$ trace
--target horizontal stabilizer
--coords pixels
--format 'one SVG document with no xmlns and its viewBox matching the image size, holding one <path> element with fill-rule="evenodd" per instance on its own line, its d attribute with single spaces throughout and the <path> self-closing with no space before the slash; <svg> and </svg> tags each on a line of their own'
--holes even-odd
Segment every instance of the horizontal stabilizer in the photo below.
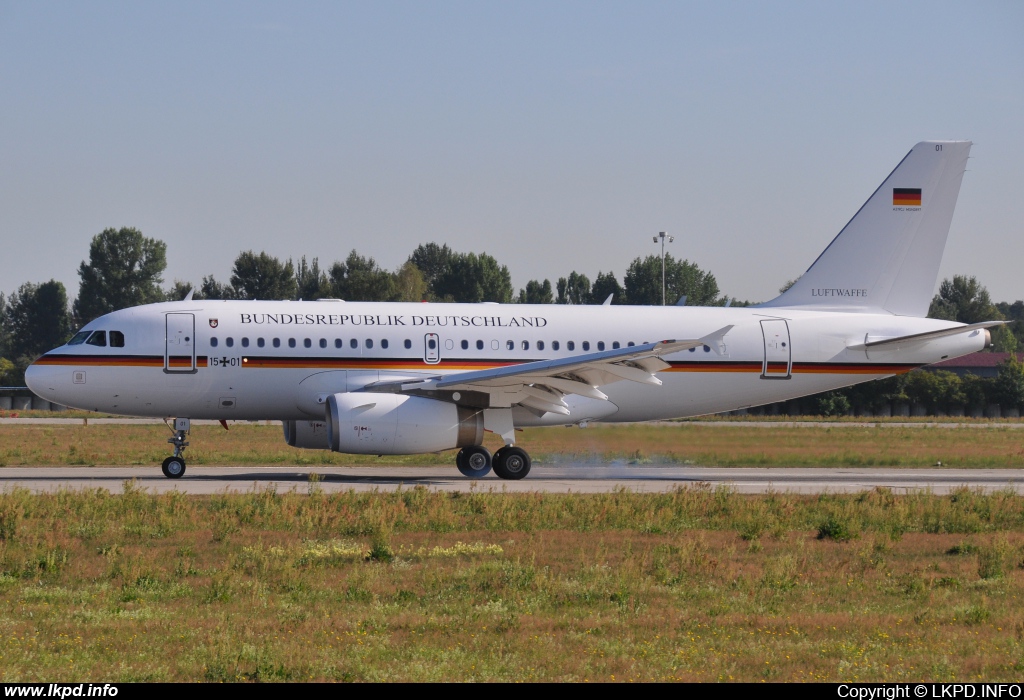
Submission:
<svg viewBox="0 0 1024 700">
<path fill-rule="evenodd" d="M 945 329 L 891 338 L 885 338 L 877 340 L 869 340 L 870 336 L 866 337 L 865 342 L 850 346 L 851 349 L 862 349 L 879 348 L 884 346 L 901 345 L 957 335 L 967 332 L 982 330 L 993 327 L 1008 324 L 1008 321 L 989 321 L 966 325 L 963 325 Z"/>
</svg>

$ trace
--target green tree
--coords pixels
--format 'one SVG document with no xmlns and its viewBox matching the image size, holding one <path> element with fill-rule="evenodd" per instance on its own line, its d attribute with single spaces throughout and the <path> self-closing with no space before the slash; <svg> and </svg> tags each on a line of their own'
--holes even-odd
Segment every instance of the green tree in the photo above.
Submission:
<svg viewBox="0 0 1024 700">
<path fill-rule="evenodd" d="M 995 399 L 1004 408 L 1024 406 L 1024 364 L 1012 353 L 1007 359 L 999 364 L 997 376 L 995 380 Z"/>
<path fill-rule="evenodd" d="M 720 291 L 714 275 L 700 269 L 697 265 L 686 260 L 676 260 L 669 254 L 665 254 L 665 304 L 673 304 L 682 296 L 687 296 L 687 306 L 717 306 L 721 301 L 719 297 Z M 636 258 L 630 265 L 624 278 L 625 295 L 629 304 L 636 305 L 660 305 L 662 301 L 662 263 L 659 255 L 651 255 L 644 258 Z"/>
<path fill-rule="evenodd" d="M 432 242 L 419 245 L 409 257 L 408 262 L 413 263 L 422 275 L 433 299 L 442 300 L 442 295 L 437 292 L 437 283 L 448 273 L 452 258 L 456 255 L 447 244 L 441 245 Z"/>
<path fill-rule="evenodd" d="M 332 296 L 349 301 L 387 301 L 393 298 L 395 291 L 395 281 L 391 273 L 381 268 L 374 259 L 361 256 L 353 249 L 344 262 L 335 262 L 330 271 L 330 277 Z"/>
<path fill-rule="evenodd" d="M 196 295 L 196 298 L 215 300 L 225 300 L 237 298 L 230 284 L 223 284 L 219 282 L 211 275 L 203 278 L 200 288 Z"/>
<path fill-rule="evenodd" d="M 591 303 L 591 283 L 588 277 L 584 274 L 573 271 L 567 278 L 559 278 L 557 285 L 557 297 L 556 302 L 560 304 L 570 304 L 579 305 Z"/>
<path fill-rule="evenodd" d="M 62 283 L 55 280 L 40 284 L 25 283 L 11 296 L 6 309 L 5 320 L 10 338 L 8 350 L 13 359 L 28 358 L 30 362 L 45 352 L 66 342 L 71 335 L 72 323 L 66 291 Z"/>
<path fill-rule="evenodd" d="M 297 298 L 304 300 L 314 300 L 331 296 L 331 285 L 326 272 L 322 271 L 319 266 L 318 258 L 314 258 L 311 264 L 307 262 L 306 257 L 303 256 L 295 273 L 297 289 Z"/>
<path fill-rule="evenodd" d="M 536 280 L 530 280 L 524 289 L 521 289 L 516 303 L 527 304 L 549 304 L 554 303 L 554 299 L 551 282 L 546 279 L 542 283 Z"/>
<path fill-rule="evenodd" d="M 164 294 L 160 287 L 163 281 L 161 276 L 166 266 L 166 246 L 164 242 L 144 237 L 141 232 L 134 228 L 107 229 L 93 238 L 90 245 L 89 262 L 83 261 L 79 267 L 80 285 L 79 295 L 74 304 L 74 314 L 80 324 L 84 324 L 101 315 L 120 309 L 164 300 Z"/>
<path fill-rule="evenodd" d="M 409 302 L 416 302 L 427 301 L 429 294 L 429 288 L 423 274 L 414 263 L 407 261 L 398 270 L 394 276 L 394 290 L 392 299 L 396 301 Z"/>
<path fill-rule="evenodd" d="M 6 318 L 7 304 L 5 295 L 0 291 L 0 357 L 8 356 L 9 340 Z"/>
<path fill-rule="evenodd" d="M 296 297 L 297 288 L 293 264 L 291 260 L 284 263 L 262 251 L 257 255 L 252 250 L 241 253 L 235 260 L 231 278 L 231 285 L 235 298 L 244 299 L 279 300 L 290 300 Z"/>
<path fill-rule="evenodd" d="M 944 279 L 940 285 L 939 291 L 930 304 L 928 317 L 949 320 L 967 324 L 991 320 L 1000 320 L 1002 315 L 993 303 L 987 290 L 974 276 L 955 275 L 952 280 Z"/>
<path fill-rule="evenodd" d="M 203 298 L 199 291 L 195 290 L 194 286 L 190 282 L 186 282 L 179 280 L 175 280 L 173 284 L 165 293 L 165 301 L 179 301 L 183 300 L 189 291 L 193 291 L 193 299 L 201 299 Z"/>
<path fill-rule="evenodd" d="M 590 303 L 595 304 L 603 304 L 610 294 L 612 296 L 612 305 L 626 303 L 625 295 L 625 291 L 619 283 L 614 273 L 610 271 L 607 273 L 599 272 L 591 288 L 590 299 Z"/>
<path fill-rule="evenodd" d="M 447 269 L 434 283 L 433 290 L 437 299 L 465 303 L 493 302 L 502 303 L 511 303 L 513 295 L 511 277 L 507 266 L 500 265 L 495 258 L 485 253 L 454 254 L 450 257 Z"/>
<path fill-rule="evenodd" d="M 9 380 L 8 377 L 14 377 L 16 367 L 14 363 L 4 357 L 0 357 L 0 384 L 7 384 Z"/>
</svg>

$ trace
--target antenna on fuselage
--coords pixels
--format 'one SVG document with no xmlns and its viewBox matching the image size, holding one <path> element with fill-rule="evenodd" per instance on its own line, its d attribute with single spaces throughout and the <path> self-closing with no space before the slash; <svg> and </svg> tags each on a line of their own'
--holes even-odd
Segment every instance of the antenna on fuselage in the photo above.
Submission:
<svg viewBox="0 0 1024 700">
<path fill-rule="evenodd" d="M 187 302 L 191 302 L 193 300 L 194 288 L 190 288 L 183 300 L 183 301 Z"/>
<path fill-rule="evenodd" d="M 685 306 L 687 301 L 687 295 L 682 295 L 678 300 L 675 305 L 678 306 Z"/>
<path fill-rule="evenodd" d="M 611 305 L 614 296 L 614 292 L 608 296 L 602 304 L 602 306 L 606 306 Z"/>
</svg>

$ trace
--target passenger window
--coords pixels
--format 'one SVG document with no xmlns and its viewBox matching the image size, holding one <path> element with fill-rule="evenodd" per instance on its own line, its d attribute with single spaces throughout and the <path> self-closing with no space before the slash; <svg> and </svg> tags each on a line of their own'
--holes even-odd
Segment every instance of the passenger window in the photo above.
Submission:
<svg viewBox="0 0 1024 700">
<path fill-rule="evenodd" d="M 510 350 L 514 350 L 515 345 L 513 340 L 508 340 L 506 344 L 507 349 Z"/>
<path fill-rule="evenodd" d="M 634 347 L 635 345 L 636 344 L 632 341 L 629 341 L 627 344 L 628 347 Z"/>
<path fill-rule="evenodd" d="M 389 346 L 389 341 L 386 339 L 382 339 L 381 342 L 381 348 L 386 350 Z"/>
<path fill-rule="evenodd" d="M 321 338 L 323 339 L 320 339 L 319 344 L 320 348 L 325 348 L 327 347 L 327 343 L 326 339 Z"/>
<path fill-rule="evenodd" d="M 476 343 L 476 349 L 479 350 L 483 350 L 484 348 L 484 342 L 481 340 L 477 340 Z"/>
<path fill-rule="evenodd" d="M 88 331 L 81 331 L 74 335 L 73 338 L 68 341 L 67 345 L 78 345 L 84 343 L 86 339 L 92 333 Z"/>
<path fill-rule="evenodd" d="M 371 339 L 366 339 L 365 342 L 365 346 L 368 350 L 369 349 L 373 348 L 373 340 Z"/>
<path fill-rule="evenodd" d="M 249 340 L 246 336 L 241 339 L 241 343 L 242 347 L 248 347 L 249 345 Z"/>
<path fill-rule="evenodd" d="M 461 347 L 463 350 L 467 350 L 469 346 L 469 344 L 468 340 L 462 340 L 461 343 Z"/>
<path fill-rule="evenodd" d="M 265 347 L 265 342 L 264 338 L 261 337 L 257 339 L 257 346 L 261 348 Z"/>
<path fill-rule="evenodd" d="M 604 341 L 598 341 L 597 345 L 597 349 L 600 351 L 604 351 L 605 349 L 605 345 Z"/>
<path fill-rule="evenodd" d="M 289 348 L 295 348 L 296 346 L 296 341 L 293 337 L 288 339 L 288 344 Z"/>
<path fill-rule="evenodd" d="M 233 347 L 234 342 L 232 337 L 227 337 L 225 342 L 227 347 Z"/>
<path fill-rule="evenodd" d="M 711 348 L 709 346 L 705 345 L 703 347 L 705 353 L 706 353 L 710 352 Z"/>
<path fill-rule="evenodd" d="M 575 345 L 574 341 L 567 341 L 567 350 L 572 351 L 575 349 Z"/>
<path fill-rule="evenodd" d="M 614 341 L 612 346 L 614 350 L 615 349 L 619 349 L 620 348 L 620 344 L 619 341 Z"/>
<path fill-rule="evenodd" d="M 538 350 L 543 351 L 545 347 L 545 345 L 544 341 L 537 341 L 537 348 Z"/>
<path fill-rule="evenodd" d="M 281 346 L 281 342 L 279 338 L 274 338 L 273 341 L 273 347 L 277 348 Z"/>
<path fill-rule="evenodd" d="M 358 343 L 357 339 L 354 338 L 350 340 L 350 346 L 353 350 L 358 348 Z"/>
<path fill-rule="evenodd" d="M 336 348 L 341 349 L 343 344 L 341 339 L 339 338 L 340 339 L 335 339 L 335 340 L 334 344 Z"/>
<path fill-rule="evenodd" d="M 311 339 L 307 338 L 305 338 L 303 342 L 304 347 L 309 349 L 312 345 Z"/>
<path fill-rule="evenodd" d="M 494 350 L 498 350 L 500 346 L 500 345 L 499 341 L 495 339 L 491 341 L 491 349 Z"/>
<path fill-rule="evenodd" d="M 689 347 L 689 352 L 695 352 L 696 350 L 696 348 L 695 347 L 691 347 L 690 349 Z"/>
<path fill-rule="evenodd" d="M 110 347 L 116 347 L 123 348 L 125 345 L 124 333 L 115 330 L 110 332 Z"/>
<path fill-rule="evenodd" d="M 530 345 L 529 341 L 524 340 L 523 342 L 522 340 L 522 349 L 524 350 L 528 350 L 530 349 Z"/>
<path fill-rule="evenodd" d="M 552 341 L 552 347 L 554 351 L 558 351 L 560 349 L 560 345 L 559 341 L 555 340 L 556 341 Z"/>
<path fill-rule="evenodd" d="M 104 347 L 107 345 L 106 338 L 106 331 L 94 331 L 85 343 L 90 345 Z"/>
<path fill-rule="evenodd" d="M 219 342 L 217 337 L 211 337 L 210 342 L 210 346 L 213 347 L 217 347 Z"/>
<path fill-rule="evenodd" d="M 412 343 L 410 339 L 405 339 L 404 343 L 404 347 L 407 349 L 411 349 Z"/>
<path fill-rule="evenodd" d="M 582 348 L 585 352 L 590 350 L 590 345 L 589 341 L 583 341 L 582 344 Z"/>
</svg>

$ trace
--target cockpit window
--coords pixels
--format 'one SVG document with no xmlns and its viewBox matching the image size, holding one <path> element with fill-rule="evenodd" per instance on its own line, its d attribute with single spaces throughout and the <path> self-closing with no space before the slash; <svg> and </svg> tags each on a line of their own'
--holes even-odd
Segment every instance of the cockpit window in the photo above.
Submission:
<svg viewBox="0 0 1024 700">
<path fill-rule="evenodd" d="M 94 331 L 85 343 L 94 346 L 106 347 L 107 343 L 105 331 L 100 330 L 98 331 Z"/>
<path fill-rule="evenodd" d="M 110 337 L 109 339 L 111 347 L 115 347 L 122 348 L 125 346 L 125 340 L 124 335 L 121 331 L 112 330 L 110 333 Z"/>
<path fill-rule="evenodd" d="M 73 336 L 73 338 L 68 341 L 67 345 L 79 345 L 85 342 L 86 338 L 92 333 L 89 331 L 80 331 Z"/>
</svg>

